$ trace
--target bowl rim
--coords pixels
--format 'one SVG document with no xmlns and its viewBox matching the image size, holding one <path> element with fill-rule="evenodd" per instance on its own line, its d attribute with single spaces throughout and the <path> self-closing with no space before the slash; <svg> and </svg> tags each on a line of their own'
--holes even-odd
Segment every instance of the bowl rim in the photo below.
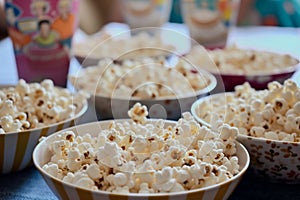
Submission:
<svg viewBox="0 0 300 200">
<path fill-rule="evenodd" d="M 223 92 L 214 94 L 204 97 L 200 98 L 193 103 L 191 107 L 191 113 L 196 120 L 201 124 L 209 128 L 211 128 L 211 124 L 207 122 L 200 117 L 198 115 L 196 111 L 200 104 L 201 104 L 206 100 L 211 99 L 211 100 L 215 99 L 220 96 L 225 95 L 225 96 L 227 95 L 231 95 L 235 92 Z"/>
<path fill-rule="evenodd" d="M 110 56 L 101 56 L 101 57 L 91 54 L 91 52 L 97 48 L 97 46 L 93 48 L 92 48 L 87 55 L 84 55 L 77 52 L 78 53 L 73 56 L 80 61 L 81 61 L 81 65 L 83 64 L 84 66 L 85 67 L 89 67 L 86 65 L 84 65 L 86 61 L 87 62 L 92 61 L 96 63 L 104 59 L 111 59 L 115 61 L 131 60 L 131 59 L 147 57 L 156 58 L 164 57 L 168 57 L 174 55 L 174 49 L 170 48 L 171 49 L 168 49 L 164 47 L 157 48 L 153 47 L 144 47 L 131 49 L 130 53 L 126 52 L 122 54 L 118 56 L 120 57 Z M 160 53 L 154 54 L 147 54 L 148 52 L 146 51 L 153 51 L 155 50 L 160 51 Z"/>
<path fill-rule="evenodd" d="M 203 68 L 208 71 L 214 75 L 219 76 L 229 76 L 238 78 L 242 78 L 246 77 L 250 79 L 252 77 L 274 76 L 282 75 L 285 74 L 292 73 L 300 69 L 300 59 L 290 53 L 283 53 L 267 50 L 262 50 L 250 48 L 239 48 L 244 51 L 245 50 L 255 51 L 260 53 L 265 52 L 263 53 L 268 53 L 275 54 L 279 56 L 285 56 L 287 55 L 291 57 L 291 59 L 295 60 L 298 62 L 297 63 L 293 65 L 287 66 L 284 68 L 272 73 L 273 72 L 258 72 L 257 74 L 253 73 L 247 74 L 243 73 L 241 74 L 237 74 L 231 73 L 235 71 L 233 70 L 230 72 L 222 72 L 218 67 L 218 71 L 212 71 L 206 68 Z M 212 62 L 215 63 L 214 61 L 209 54 L 208 54 Z M 188 56 L 191 51 L 184 55 L 184 56 Z M 207 50 L 208 53 L 215 50 Z"/>
<path fill-rule="evenodd" d="M 215 76 L 212 73 L 202 69 L 197 69 L 198 72 L 202 72 L 198 75 L 206 77 L 210 81 L 208 85 L 205 87 L 196 91 L 194 90 L 193 92 L 185 93 L 184 95 L 180 95 L 176 96 L 176 95 L 165 96 L 161 96 L 153 98 L 149 98 L 133 97 L 131 96 L 130 98 L 119 96 L 113 96 L 113 97 L 106 95 L 96 94 L 90 94 L 91 96 L 91 98 L 100 98 L 117 100 L 121 100 L 140 101 L 161 101 L 186 99 L 193 97 L 197 97 L 198 96 L 203 95 L 212 91 L 217 85 L 217 80 Z M 75 89 L 78 90 L 83 90 L 84 92 L 84 89 L 77 89 L 75 85 L 73 84 L 72 84 Z"/>
<path fill-rule="evenodd" d="M 296 146 L 300 145 L 300 142 L 296 142 L 286 141 L 279 140 L 267 139 L 262 137 L 258 138 L 260 137 L 256 137 L 245 135 L 239 134 L 238 137 L 238 139 L 242 139 L 253 140 L 257 142 L 264 142 L 262 143 L 274 142 L 278 144 L 285 145 L 291 145 Z"/>
<path fill-rule="evenodd" d="M 108 34 L 108 37 L 102 40 L 98 41 L 98 44 L 94 45 L 86 51 L 82 51 L 74 50 L 74 56 L 80 58 L 78 59 L 83 59 L 83 64 L 85 59 L 90 59 L 94 61 L 109 58 L 118 60 L 122 60 L 126 59 L 127 51 L 121 55 L 126 57 L 122 59 L 115 58 L 115 56 L 96 56 L 92 54 L 98 47 L 111 41 L 116 42 L 123 41 L 135 38 L 140 32 L 144 33 L 152 39 L 156 39 L 157 36 L 161 41 L 160 47 L 151 46 L 139 47 L 135 47 L 129 51 L 129 54 L 133 52 L 140 51 L 149 50 L 149 49 L 163 51 L 164 53 L 160 55 L 149 55 L 150 57 L 167 56 L 173 55 L 177 48 L 172 44 L 165 43 L 160 37 L 159 30 L 158 32 L 157 27 L 144 27 L 142 31 L 138 28 L 131 30 L 123 30 L 122 32 L 115 35 L 105 31 L 100 30 L 100 31 L 92 35 L 88 35 L 80 41 L 75 42 L 73 45 L 78 47 L 78 46 L 83 45 L 85 48 L 87 42 L 91 42 L 98 39 L 103 35 Z M 133 56 L 129 56 L 130 59 L 137 57 L 134 52 Z M 163 28 L 169 32 L 175 32 L 171 30 Z M 125 34 L 126 37 L 124 39 L 121 34 Z M 126 34 L 130 33 L 130 35 L 126 35 Z"/>
<path fill-rule="evenodd" d="M 14 132 L 6 132 L 2 135 L 8 135 L 21 134 L 27 132 L 32 132 L 40 130 L 51 127 L 57 126 L 61 124 L 63 124 L 69 122 L 73 120 L 75 120 L 81 116 L 86 112 L 88 108 L 88 103 L 86 99 L 83 104 L 81 106 L 80 110 L 74 114 L 71 118 L 66 119 L 52 124 L 50 124 L 43 126 L 31 129 Z M 15 87 L 17 85 L 12 85 L 8 84 L 10 85 L 0 85 L 0 91 L 3 88 L 11 87 Z M 55 87 L 60 88 L 60 87 L 55 86 Z M 63 89 L 65 89 L 64 87 Z"/>
<path fill-rule="evenodd" d="M 288 66 L 287 67 L 283 69 L 272 73 L 264 72 L 260 72 L 257 74 L 242 74 L 226 73 L 218 72 L 214 72 L 210 71 L 211 73 L 215 75 L 228 76 L 240 78 L 244 78 L 245 77 L 249 79 L 252 77 L 256 77 L 273 76 L 278 76 L 287 74 L 296 72 L 296 71 L 300 69 L 300 61 L 298 59 L 294 58 L 295 59 L 299 62 L 298 63 L 294 65 Z"/>
<path fill-rule="evenodd" d="M 245 166 L 234 176 L 232 178 L 214 185 L 204 187 L 196 189 L 178 192 L 166 193 L 153 193 L 149 194 L 131 193 L 126 194 L 124 193 L 115 193 L 99 190 L 91 190 L 69 183 L 63 181 L 55 177 L 48 173 L 44 170 L 42 168 L 38 163 L 37 155 L 41 147 L 49 138 L 53 138 L 62 132 L 74 129 L 74 128 L 83 127 L 93 126 L 97 125 L 106 124 L 112 122 L 127 122 L 132 120 L 125 118 L 124 119 L 110 120 L 106 120 L 87 123 L 61 130 L 50 135 L 36 145 L 33 152 L 32 156 L 34 165 L 38 169 L 41 174 L 43 174 L 52 179 L 73 188 L 78 188 L 87 192 L 91 192 L 104 195 L 114 195 L 118 196 L 137 197 L 143 197 L 147 196 L 148 197 L 171 196 L 181 195 L 185 194 L 194 193 L 217 188 L 223 185 L 234 181 L 239 178 L 241 178 L 247 170 L 249 166 L 250 162 L 250 156 L 244 145 L 238 141 L 235 141 L 235 144 L 239 146 L 243 151 L 245 155 Z M 164 122 L 172 124 L 176 124 L 176 121 L 170 120 L 164 120 Z M 147 119 L 147 122 L 151 122 L 161 120 L 159 119 Z"/>
<path fill-rule="evenodd" d="M 212 101 L 216 99 L 220 96 L 224 95 L 228 95 L 233 96 L 234 92 L 224 92 L 220 93 L 212 94 L 212 95 L 201 98 L 194 102 L 191 107 L 191 112 L 194 118 L 201 124 L 209 128 L 211 128 L 212 127 L 210 123 L 207 122 L 200 117 L 198 116 L 197 111 L 196 111 L 200 104 L 204 102 L 205 100 L 209 99 L 213 100 Z M 238 134 L 238 138 L 242 139 L 255 140 L 261 142 L 275 142 L 279 144 L 286 144 L 299 145 L 300 143 L 300 142 L 295 142 L 279 140 L 268 139 L 263 137 L 257 137 L 240 134 Z"/>
</svg>

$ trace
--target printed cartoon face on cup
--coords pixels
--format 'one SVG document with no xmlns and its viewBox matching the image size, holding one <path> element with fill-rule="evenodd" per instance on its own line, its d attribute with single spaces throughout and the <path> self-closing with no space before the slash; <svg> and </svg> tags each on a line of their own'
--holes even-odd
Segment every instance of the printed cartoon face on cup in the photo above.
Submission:
<svg viewBox="0 0 300 200">
<path fill-rule="evenodd" d="M 5 7 L 8 25 L 8 31 L 14 46 L 15 57 L 17 66 L 18 76 L 29 82 L 38 82 L 46 78 L 52 79 L 55 84 L 61 86 L 66 86 L 70 60 L 70 53 L 72 37 L 77 25 L 76 20 L 79 4 L 79 0 L 55 0 L 51 1 L 43 0 L 7 0 L 5 3 Z"/>
</svg>

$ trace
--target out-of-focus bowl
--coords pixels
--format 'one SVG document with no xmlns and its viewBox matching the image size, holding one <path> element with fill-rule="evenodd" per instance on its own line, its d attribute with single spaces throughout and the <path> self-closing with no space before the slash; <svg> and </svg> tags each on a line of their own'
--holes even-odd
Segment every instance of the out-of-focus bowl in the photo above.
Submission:
<svg viewBox="0 0 300 200">
<path fill-rule="evenodd" d="M 117 56 L 115 55 L 109 56 L 105 56 L 101 57 L 96 55 L 90 54 L 92 55 L 82 55 L 84 54 L 78 55 L 80 54 L 75 55 L 75 57 L 81 65 L 82 67 L 86 67 L 90 66 L 97 65 L 100 60 L 104 59 L 111 58 L 117 61 L 117 62 L 120 61 L 128 59 L 136 59 L 146 57 L 161 58 L 163 57 L 167 59 L 171 58 L 172 54 L 172 50 L 160 49 L 155 48 L 151 47 L 143 47 L 145 48 L 136 49 L 132 49 L 129 51 L 124 53 Z"/>
<path fill-rule="evenodd" d="M 42 167 L 45 164 L 50 161 L 51 153 L 48 148 L 48 144 L 54 142 L 56 136 L 62 132 L 61 130 L 45 139 L 37 145 L 33 153 L 33 160 L 35 165 L 42 175 L 42 176 L 56 196 L 61 199 L 71 199 L 75 198 L 82 199 L 121 199 L 119 200 L 131 199 L 135 200 L 148 199 L 160 200 L 161 199 L 179 199 L 188 200 L 201 199 L 206 200 L 215 198 L 216 199 L 227 199 L 238 184 L 249 165 L 250 160 L 249 155 L 244 146 L 237 142 L 237 156 L 239 160 L 240 172 L 232 178 L 221 183 L 198 189 L 188 191 L 172 193 L 148 194 L 135 193 L 123 194 L 119 194 L 102 191 L 98 191 L 86 189 L 62 181 L 54 177 L 45 171 Z M 63 130 L 64 131 L 69 130 L 74 131 L 75 135 L 80 135 L 84 134 L 88 131 L 91 135 L 98 134 L 100 129 L 107 129 L 112 121 L 108 120 L 109 121 L 102 121 L 85 124 Z M 165 121 L 165 127 L 175 125 L 175 122 L 171 121 Z M 118 122 L 125 120 L 114 120 Z"/>
<path fill-rule="evenodd" d="M 75 115 L 71 118 L 57 123 L 42 127 L 28 130 L 19 132 L 12 132 L 0 134 L 0 174 L 4 174 L 21 170 L 32 165 L 32 154 L 35 147 L 38 143 L 41 137 L 50 135 L 55 132 L 56 132 L 65 128 L 71 127 L 78 123 L 80 119 L 86 111 L 88 107 L 87 103 L 80 106 L 77 110 Z M 1 86 L 0 88 L 5 88 L 9 86 Z"/>
<path fill-rule="evenodd" d="M 246 82 L 247 82 L 254 88 L 258 90 L 266 89 L 269 82 L 276 81 L 282 83 L 287 79 L 291 77 L 299 68 L 300 70 L 300 64 L 299 64 L 292 66 L 288 67 L 280 72 L 268 74 L 254 75 L 243 75 L 227 74 L 219 73 L 221 74 L 211 73 L 217 77 L 219 76 L 221 77 L 220 82 L 221 80 L 224 85 L 225 92 L 226 91 L 233 91 L 235 86 L 240 85 Z"/>
<path fill-rule="evenodd" d="M 84 68 L 75 75 L 70 76 L 69 79 L 76 90 L 82 90 L 91 94 L 90 105 L 94 107 L 99 119 L 119 119 L 128 117 L 127 111 L 138 101 L 149 108 L 150 118 L 175 119 L 180 118 L 182 113 L 190 110 L 192 103 L 201 97 L 208 95 L 215 87 L 217 83 L 215 78 L 211 73 L 197 68 L 182 60 L 176 67 L 170 66 L 164 60 L 149 58 L 143 60 L 136 59 L 117 62 L 109 59 L 103 60 L 96 66 L 92 66 Z"/>
<path fill-rule="evenodd" d="M 226 49 L 222 50 L 218 49 L 209 51 L 204 50 L 203 47 L 195 46 L 190 53 L 186 54 L 187 59 L 192 63 L 199 66 L 204 69 L 212 73 L 218 80 L 218 84 L 216 90 L 218 92 L 230 91 L 234 91 L 234 87 L 243 83 L 248 82 L 254 89 L 259 90 L 266 89 L 269 82 L 276 81 L 282 83 L 293 75 L 300 68 L 300 64 L 299 60 L 289 55 L 271 52 L 254 50 L 240 49 L 233 47 L 232 48 L 236 50 L 239 50 L 245 54 L 245 55 L 236 55 L 242 59 L 248 60 L 252 58 L 248 56 L 244 56 L 248 53 L 250 56 L 253 52 L 257 55 L 264 54 L 269 54 L 273 56 L 273 57 L 285 59 L 288 57 L 293 64 L 292 65 L 276 67 L 277 63 L 272 69 L 266 68 L 264 65 L 272 66 L 270 63 L 277 61 L 270 60 L 260 64 L 260 66 L 255 66 L 256 70 L 252 69 L 251 73 L 249 72 L 243 72 L 239 71 L 241 66 L 236 66 L 231 70 L 225 70 L 222 68 L 222 64 L 218 64 L 218 60 L 215 61 L 212 56 L 214 51 L 226 51 Z M 230 58 L 218 58 L 224 62 L 230 61 Z M 268 69 L 266 70 L 256 71 L 260 69 Z"/>
<path fill-rule="evenodd" d="M 118 60 L 133 59 L 147 57 L 164 57 L 169 58 L 173 53 L 177 51 L 176 49 L 165 35 L 171 36 L 175 34 L 178 35 L 178 33 L 173 31 L 167 30 L 163 30 L 156 28 L 147 27 L 145 28 L 141 28 L 130 30 L 127 29 L 123 30 L 121 34 L 113 35 L 102 31 L 92 36 L 89 36 L 81 41 L 74 44 L 74 51 L 75 57 L 83 67 L 85 67 L 93 65 L 97 65 L 98 62 L 103 59 L 110 58 L 114 60 Z"/>
<path fill-rule="evenodd" d="M 158 97 L 151 99 L 145 99 L 137 97 L 109 97 L 100 95 L 92 96 L 92 105 L 94 105 L 98 118 L 103 119 L 113 119 L 127 118 L 128 116 L 127 112 L 135 103 L 139 102 L 149 108 L 149 116 L 152 118 L 158 118 L 171 119 L 175 120 L 180 118 L 182 113 L 190 110 L 193 103 L 199 98 L 206 96 L 215 88 L 216 84 L 216 80 L 214 76 L 208 72 L 202 70 L 201 75 L 207 77 L 210 83 L 204 88 L 200 90 L 177 97 L 176 95 L 172 96 L 168 96 Z"/>
<path fill-rule="evenodd" d="M 100 119 L 109 119 L 116 118 L 114 119 L 125 118 L 128 116 L 127 112 L 128 108 L 132 107 L 135 103 L 139 102 L 144 105 L 145 105 L 149 108 L 150 116 L 153 118 L 160 118 L 160 117 L 168 119 L 176 119 L 180 118 L 182 113 L 190 110 L 192 105 L 197 99 L 202 97 L 208 95 L 210 91 L 214 88 L 216 82 L 212 82 L 209 87 L 202 90 L 196 92 L 196 95 L 188 95 L 185 97 L 180 98 L 172 97 L 168 97 L 152 99 L 137 99 L 139 98 L 125 99 L 111 98 L 103 96 L 95 96 L 95 109 L 98 114 Z"/>
<path fill-rule="evenodd" d="M 295 184 L 300 183 L 300 142 L 292 142 L 276 140 L 272 140 L 264 138 L 255 137 L 239 134 L 237 140 L 241 142 L 247 149 L 250 155 L 251 162 L 251 166 L 258 175 L 272 182 L 282 182 L 286 183 Z M 222 116 L 226 112 L 224 107 L 220 107 L 220 105 L 224 106 L 224 105 L 228 104 L 227 97 L 234 95 L 232 92 L 220 93 L 205 97 L 198 100 L 193 104 L 191 110 L 192 114 L 199 123 L 208 127 L 212 127 L 216 119 L 211 118 L 207 117 L 205 121 L 203 115 L 205 113 L 204 108 L 204 102 L 210 103 L 209 104 L 210 111 L 220 113 Z"/>
</svg>

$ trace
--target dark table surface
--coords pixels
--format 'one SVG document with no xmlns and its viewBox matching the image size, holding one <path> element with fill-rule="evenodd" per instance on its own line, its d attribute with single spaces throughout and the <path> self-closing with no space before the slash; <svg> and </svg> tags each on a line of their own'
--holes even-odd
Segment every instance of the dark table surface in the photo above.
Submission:
<svg viewBox="0 0 300 200">
<path fill-rule="evenodd" d="M 33 167 L 32 167 L 19 172 L 0 176 L 0 200 L 7 200 L 11 199 L 18 200 L 27 200 L 31 199 L 42 200 L 48 200 L 57 199 L 45 182 L 42 178 L 38 171 Z M 228 200 L 241 200 L 248 199 L 255 200 L 259 199 L 276 200 L 300 200 L 300 184 L 293 184 L 295 185 L 280 183 L 270 183 L 269 181 L 262 179 L 258 177 L 249 169 L 244 176 L 242 180 L 234 191 Z"/>
</svg>

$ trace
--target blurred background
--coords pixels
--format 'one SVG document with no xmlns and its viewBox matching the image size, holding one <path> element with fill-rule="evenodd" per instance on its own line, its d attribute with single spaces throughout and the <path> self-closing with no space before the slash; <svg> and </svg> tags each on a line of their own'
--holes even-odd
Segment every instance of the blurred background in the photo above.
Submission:
<svg viewBox="0 0 300 200">
<path fill-rule="evenodd" d="M 241 0 L 240 4 L 240 8 L 237 21 L 237 25 L 240 26 L 258 25 L 271 26 L 298 27 L 300 26 L 300 1 L 296 0 Z M 92 34 L 99 31 L 102 26 L 110 22 L 123 22 L 124 20 L 121 13 L 121 4 L 123 0 L 81 0 L 80 11 L 79 25 L 82 30 L 88 34 Z M 182 19 L 180 5 L 180 0 L 173 0 L 172 8 L 169 20 L 171 22 L 182 23 Z M 4 0 L 0 0 L 0 37 L 1 39 L 7 36 L 4 9 L 3 11 L 4 4 Z"/>
</svg>

